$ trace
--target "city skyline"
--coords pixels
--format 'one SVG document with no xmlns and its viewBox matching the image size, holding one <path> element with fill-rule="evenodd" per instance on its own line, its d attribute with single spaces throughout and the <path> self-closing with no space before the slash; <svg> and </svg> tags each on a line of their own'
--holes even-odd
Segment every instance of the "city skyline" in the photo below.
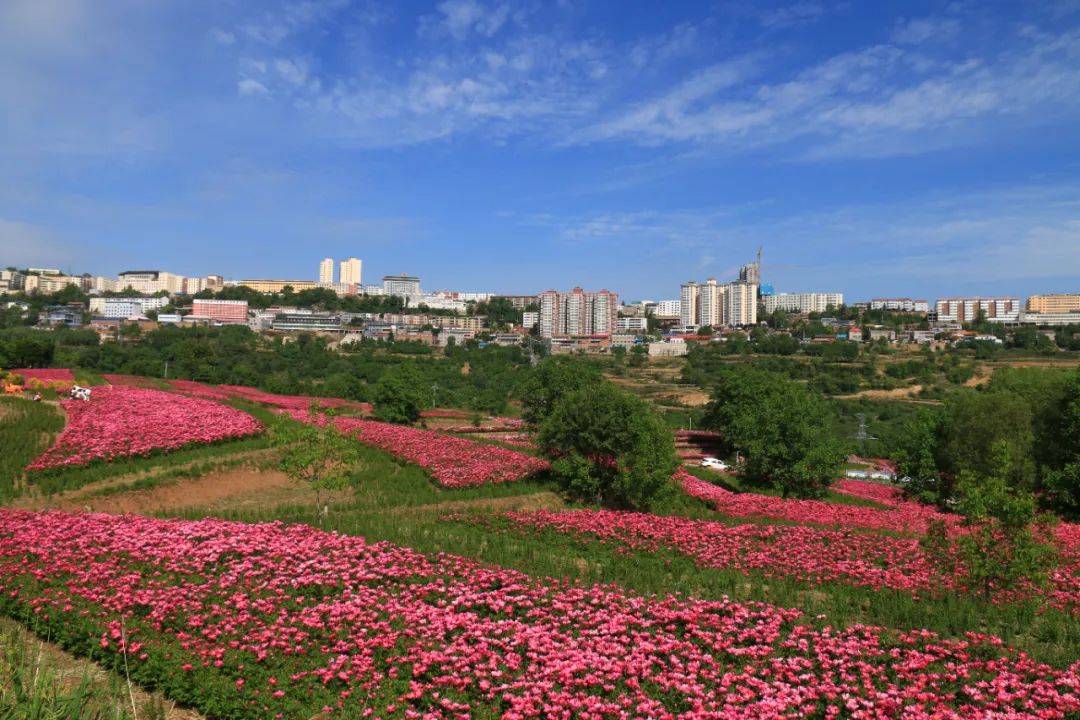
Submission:
<svg viewBox="0 0 1080 720">
<path fill-rule="evenodd" d="M 425 285 L 508 293 L 580 286 L 613 288 L 626 298 L 671 298 L 688 278 L 730 278 L 761 244 L 767 249 L 762 279 L 781 291 L 839 290 L 852 299 L 888 296 L 1003 295 L 1076 291 L 1080 279 L 1080 7 L 1064 2 L 989 5 L 919 1 L 898 7 L 819 0 L 628 7 L 612 2 L 517 6 L 497 1 L 453 0 L 404 6 L 345 0 L 241 2 L 199 8 L 173 1 L 132 7 L 118 2 L 12 0 L 0 8 L 0 108 L 8 122 L 0 141 L 0 255 L 7 262 L 105 274 L 127 268 L 158 267 L 193 276 L 308 277 L 319 257 L 362 257 L 371 278 L 406 269 L 425 278 Z"/>
</svg>

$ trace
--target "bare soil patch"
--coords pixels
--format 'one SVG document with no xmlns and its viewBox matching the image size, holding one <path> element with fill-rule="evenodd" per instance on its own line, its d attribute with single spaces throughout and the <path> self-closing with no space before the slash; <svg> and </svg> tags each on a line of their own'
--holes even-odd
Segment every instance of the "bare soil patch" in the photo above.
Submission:
<svg viewBox="0 0 1080 720">
<path fill-rule="evenodd" d="M 39 500 L 43 506 L 67 510 L 78 510 L 119 514 L 131 513 L 140 514 L 176 511 L 187 508 L 203 508 L 208 509 L 269 507 L 282 504 L 313 502 L 313 493 L 307 486 L 291 479 L 280 471 L 241 466 L 212 472 L 196 479 L 163 480 L 162 484 L 152 487 L 96 496 L 86 493 Z"/>
<path fill-rule="evenodd" d="M 565 508 L 565 504 L 556 493 L 547 491 L 527 495 L 496 498 L 483 498 L 467 500 L 456 500 L 410 507 L 402 507 L 386 510 L 380 510 L 380 514 L 406 514 L 413 512 L 449 511 L 467 509 L 504 510 L 553 510 Z"/>
</svg>

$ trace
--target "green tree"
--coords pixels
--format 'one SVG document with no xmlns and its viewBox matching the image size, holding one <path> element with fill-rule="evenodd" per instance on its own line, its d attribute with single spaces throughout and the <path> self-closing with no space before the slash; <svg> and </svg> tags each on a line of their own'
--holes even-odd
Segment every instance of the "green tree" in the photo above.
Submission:
<svg viewBox="0 0 1080 720">
<path fill-rule="evenodd" d="M 671 432 L 651 410 L 647 403 L 605 381 L 580 387 L 559 399 L 540 427 L 539 442 L 552 461 L 553 474 L 570 495 L 610 507 L 646 509 L 661 492 L 670 487 L 671 477 L 679 465 Z"/>
<path fill-rule="evenodd" d="M 958 476 L 966 470 L 985 476 L 1005 472 L 1014 485 L 1030 486 L 1034 479 L 1032 414 L 1030 406 L 1022 396 L 1007 392 L 961 392 L 949 397 L 945 405 L 946 411 L 939 467 L 943 472 Z M 1009 446 L 1009 466 L 1004 468 L 999 466 L 992 450 L 995 445 L 1003 442 Z"/>
<path fill-rule="evenodd" d="M 316 509 L 322 513 L 322 492 L 346 488 L 359 460 L 359 452 L 357 443 L 336 430 L 333 425 L 332 415 L 328 414 L 311 423 L 298 422 L 289 418 L 279 417 L 270 428 L 271 445 L 280 452 L 279 468 L 289 477 L 308 484 L 314 492 Z"/>
<path fill-rule="evenodd" d="M 602 380 L 599 370 L 591 364 L 577 359 L 566 357 L 547 357 L 538 364 L 519 388 L 518 393 L 523 405 L 522 416 L 525 422 L 535 427 L 539 426 L 553 411 L 555 406 L 560 399 L 579 389 L 597 384 Z"/>
<path fill-rule="evenodd" d="M 371 396 L 375 417 L 383 421 L 402 424 L 411 424 L 419 419 L 425 396 L 422 378 L 415 368 L 405 364 L 392 367 L 379 378 L 372 389 Z"/>
<path fill-rule="evenodd" d="M 906 495 L 928 503 L 936 503 L 951 495 L 951 486 L 944 487 L 951 480 L 941 476 L 937 454 L 939 450 L 943 413 L 935 409 L 922 411 L 902 424 L 895 445 L 889 453 L 897 466 L 897 476 Z"/>
<path fill-rule="evenodd" d="M 721 370 L 702 424 L 721 432 L 728 447 L 743 456 L 742 476 L 748 483 L 777 488 L 784 496 L 820 497 L 838 476 L 846 453 L 845 448 L 830 431 L 832 417 L 823 401 L 803 385 L 777 374 L 743 366 Z"/>
</svg>

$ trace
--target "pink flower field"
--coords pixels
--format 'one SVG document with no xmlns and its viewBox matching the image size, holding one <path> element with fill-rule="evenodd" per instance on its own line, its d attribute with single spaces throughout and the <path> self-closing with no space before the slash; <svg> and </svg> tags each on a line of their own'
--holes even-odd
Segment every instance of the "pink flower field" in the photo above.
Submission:
<svg viewBox="0 0 1080 720">
<path fill-rule="evenodd" d="M 75 378 L 71 370 L 64 368 L 43 368 L 39 369 L 15 369 L 10 372 L 21 376 L 26 380 L 34 380 L 45 382 L 74 383 Z"/>
<path fill-rule="evenodd" d="M 38 632 L 79 647 L 172 697 L 192 702 L 208 716 L 240 718 L 385 717 L 420 718 L 676 718 L 720 720 L 815 717 L 940 719 L 1065 718 L 1080 711 L 1080 662 L 1062 670 L 1041 664 L 983 634 L 950 641 L 927 631 L 892 632 L 868 625 L 839 630 L 804 618 L 799 611 L 764 604 L 636 596 L 605 587 L 545 581 L 446 554 L 426 556 L 404 548 L 298 526 L 156 520 L 144 517 L 2 510 L 0 514 L 0 609 L 32 624 Z"/>
<path fill-rule="evenodd" d="M 438 484 L 448 488 L 461 488 L 493 483 L 515 482 L 547 468 L 549 463 L 539 458 L 492 444 L 477 442 L 432 431 L 351 417 L 335 417 L 335 425 L 341 431 L 367 444 L 381 449 L 399 458 L 416 464 L 428 471 Z M 304 421 L 311 421 L 305 412 L 294 412 L 292 417 Z"/>
<path fill-rule="evenodd" d="M 255 434 L 262 430 L 262 425 L 247 413 L 215 402 L 149 389 L 124 386 L 94 388 L 89 402 L 65 400 L 61 403 L 67 415 L 66 426 L 49 449 L 28 466 L 27 470 L 42 470 L 60 466 L 81 465 L 94 461 L 134 455 L 145 455 L 155 451 L 172 450 L 192 444 L 213 442 Z"/>
<path fill-rule="evenodd" d="M 223 401 L 234 399 L 241 399 L 264 404 L 291 411 L 306 411 L 313 405 L 325 408 L 336 408 L 349 407 L 370 413 L 371 407 L 368 403 L 361 403 L 335 398 L 304 396 L 280 395 L 245 386 L 225 385 L 212 385 L 196 381 L 182 380 L 173 380 L 169 383 L 176 391 L 186 395 L 212 400 Z"/>
<path fill-rule="evenodd" d="M 957 517 L 917 503 L 896 501 L 886 509 L 863 506 L 844 505 L 818 500 L 789 499 L 752 493 L 735 493 L 695 477 L 683 468 L 676 472 L 676 479 L 687 494 L 707 502 L 719 512 L 737 518 L 762 518 L 848 528 L 860 528 L 910 534 L 922 534 L 931 520 L 939 519 L 949 523 L 958 522 Z M 869 499 L 881 501 L 881 495 Z"/>
<path fill-rule="evenodd" d="M 745 524 L 732 526 L 719 522 L 639 513 L 596 510 L 508 512 L 505 516 L 518 527 L 549 528 L 562 532 L 591 536 L 637 550 L 672 549 L 692 557 L 701 567 L 731 568 L 745 572 L 756 571 L 768 576 L 783 576 L 816 582 L 832 581 L 875 589 L 888 588 L 918 596 L 965 590 L 962 577 L 941 578 L 926 560 L 916 538 L 794 525 Z M 1062 547 L 1062 565 L 1052 577 L 1050 605 L 1068 612 L 1080 608 L 1080 556 L 1073 547 Z"/>
</svg>

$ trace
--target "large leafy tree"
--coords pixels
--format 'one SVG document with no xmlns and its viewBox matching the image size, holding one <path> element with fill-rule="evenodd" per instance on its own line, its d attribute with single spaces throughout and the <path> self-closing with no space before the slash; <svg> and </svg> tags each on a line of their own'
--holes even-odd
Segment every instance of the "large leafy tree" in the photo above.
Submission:
<svg viewBox="0 0 1080 720">
<path fill-rule="evenodd" d="M 605 506 L 624 508 L 647 508 L 670 484 L 671 477 L 679 465 L 672 434 L 644 401 L 605 381 L 580 387 L 559 399 L 540 427 L 539 442 L 552 460 L 553 473 L 570 495 Z"/>
<path fill-rule="evenodd" d="M 410 365 L 398 365 L 385 372 L 374 385 L 371 396 L 375 415 L 379 420 L 402 424 L 414 423 L 419 419 L 425 395 L 421 375 Z"/>
<path fill-rule="evenodd" d="M 721 371 L 703 421 L 705 425 L 721 432 L 727 445 L 742 456 L 742 477 L 748 483 L 776 488 L 785 496 L 820 497 L 838 476 L 846 453 L 845 448 L 831 431 L 832 417 L 823 401 L 803 385 L 774 373 L 746 367 L 734 367 Z"/>
<path fill-rule="evenodd" d="M 523 404 L 522 415 L 523 419 L 532 426 L 539 426 L 553 411 L 557 403 L 564 397 L 580 389 L 594 386 L 601 382 L 600 371 L 593 365 L 570 357 L 548 357 L 538 364 L 519 388 L 518 393 Z"/>
</svg>

